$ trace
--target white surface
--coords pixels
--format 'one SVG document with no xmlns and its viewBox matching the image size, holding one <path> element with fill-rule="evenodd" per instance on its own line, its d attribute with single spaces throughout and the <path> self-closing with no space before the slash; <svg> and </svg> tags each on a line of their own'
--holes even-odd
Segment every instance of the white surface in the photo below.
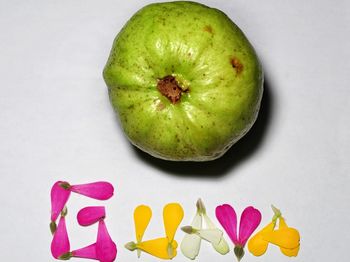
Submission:
<svg viewBox="0 0 350 262">
<path fill-rule="evenodd" d="M 163 234 L 161 211 L 166 202 L 175 201 L 182 203 L 186 213 L 182 224 L 188 224 L 193 217 L 196 198 L 202 197 L 212 218 L 215 206 L 226 202 L 231 203 L 240 213 L 246 205 L 253 205 L 263 212 L 262 226 L 268 222 L 272 214 L 268 206 L 272 203 L 281 208 L 290 225 L 299 229 L 302 237 L 300 255 L 292 261 L 347 261 L 347 252 L 350 241 L 349 207 L 350 153 L 349 121 L 350 109 L 350 59 L 349 46 L 350 2 L 346 0 L 332 1 L 297 1 L 261 0 L 200 1 L 205 4 L 222 9 L 241 27 L 257 50 L 265 69 L 267 88 L 260 117 L 250 134 L 221 160 L 210 164 L 186 165 L 154 161 L 133 149 L 122 134 L 108 100 L 107 92 L 101 73 L 115 36 L 130 16 L 149 1 L 45 0 L 10 1 L 0 0 L 0 185 L 1 221 L 0 226 L 1 261 L 54 261 L 50 254 L 49 212 L 50 207 L 49 196 L 50 187 L 57 180 L 69 180 L 72 184 L 104 180 L 112 182 L 116 188 L 115 197 L 104 203 L 73 195 L 69 203 L 68 225 L 73 249 L 94 242 L 97 227 L 82 228 L 77 225 L 75 215 L 79 208 L 95 204 L 107 204 L 107 225 L 119 248 L 118 261 L 154 261 L 153 257 L 144 254 L 141 260 L 123 248 L 123 244 L 134 239 L 132 213 L 135 206 L 142 203 L 152 206 L 154 216 L 145 238 L 157 237 Z M 272 245 L 265 256 L 256 258 L 247 253 L 243 261 L 290 261 Z M 233 253 L 223 256 L 218 255 L 207 245 L 203 245 L 199 261 L 234 261 Z M 187 261 L 180 253 L 173 261 Z M 181 240 L 183 233 L 178 230 L 177 239 Z M 178 175 L 188 173 L 200 175 Z"/>
</svg>

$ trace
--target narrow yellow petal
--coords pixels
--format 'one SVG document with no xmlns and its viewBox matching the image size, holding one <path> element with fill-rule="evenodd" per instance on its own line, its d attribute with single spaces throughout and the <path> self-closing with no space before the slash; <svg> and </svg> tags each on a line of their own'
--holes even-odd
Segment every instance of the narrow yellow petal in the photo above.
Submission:
<svg viewBox="0 0 350 262">
<path fill-rule="evenodd" d="M 257 233 L 249 240 L 248 245 L 248 250 L 255 256 L 259 256 L 263 255 L 266 251 L 268 247 L 268 243 L 267 241 L 263 239 L 263 235 L 266 233 L 272 232 L 273 231 L 275 227 L 275 223 L 273 222 L 270 223 Z"/>
<path fill-rule="evenodd" d="M 291 257 L 296 257 L 298 254 L 300 248 L 300 244 L 297 248 L 292 249 L 288 249 L 280 247 L 281 252 L 285 255 Z"/>
<path fill-rule="evenodd" d="M 171 259 L 176 256 L 177 252 L 176 251 L 178 245 L 176 241 L 174 241 L 170 244 L 173 250 L 173 254 L 171 258 L 168 254 L 168 248 L 169 244 L 167 236 L 163 238 L 159 238 L 142 242 L 137 244 L 136 247 L 144 252 L 145 252 L 153 256 L 163 259 Z"/>
<path fill-rule="evenodd" d="M 152 212 L 149 206 L 141 205 L 137 207 L 134 212 L 134 221 L 135 225 L 136 239 L 138 243 L 141 242 L 145 231 L 149 223 L 152 216 Z"/>
<path fill-rule="evenodd" d="M 183 208 L 177 203 L 170 203 L 165 206 L 163 210 L 163 218 L 166 236 L 167 236 L 169 243 L 171 243 L 174 239 L 175 234 L 177 229 L 183 218 L 184 214 Z"/>
<path fill-rule="evenodd" d="M 286 223 L 284 218 L 282 217 L 280 217 L 279 220 L 279 229 L 284 229 L 288 228 L 288 225 Z"/>
</svg>

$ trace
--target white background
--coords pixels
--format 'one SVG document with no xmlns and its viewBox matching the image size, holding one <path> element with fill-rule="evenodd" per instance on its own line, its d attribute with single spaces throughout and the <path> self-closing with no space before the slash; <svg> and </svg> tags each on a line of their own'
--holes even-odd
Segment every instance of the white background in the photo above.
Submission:
<svg viewBox="0 0 350 262">
<path fill-rule="evenodd" d="M 210 216 L 214 219 L 214 210 L 217 205 L 227 202 L 233 205 L 239 214 L 248 204 L 261 210 L 263 215 L 262 226 L 268 223 L 272 215 L 269 207 L 271 202 L 281 209 L 289 225 L 298 228 L 302 237 L 299 257 L 294 260 L 283 256 L 276 247 L 270 246 L 265 256 L 257 258 L 247 253 L 243 261 L 346 261 L 350 240 L 349 210 L 350 150 L 349 124 L 350 106 L 350 36 L 350 2 L 346 0 L 331 1 L 321 0 L 298 1 L 262 0 L 200 1 L 223 10 L 240 26 L 255 47 L 264 67 L 266 80 L 262 109 L 257 122 L 249 134 L 222 158 L 215 162 L 195 164 L 173 163 L 156 160 L 134 149 L 123 135 L 108 100 L 107 90 L 101 75 L 114 37 L 131 15 L 150 1 L 44 0 L 9 1 L 1 0 L 0 5 L 0 222 L 0 243 L 1 261 L 54 261 L 50 253 L 51 236 L 49 230 L 50 205 L 49 196 L 51 185 L 57 180 L 66 180 L 74 184 L 104 180 L 112 182 L 116 188 L 115 197 L 104 203 L 72 194 L 69 204 L 68 226 L 72 249 L 94 243 L 97 226 L 83 228 L 78 226 L 75 217 L 77 211 L 84 206 L 102 204 L 107 206 L 107 227 L 119 248 L 118 261 L 152 261 L 157 259 L 145 254 L 138 260 L 135 254 L 122 248 L 125 243 L 134 239 L 132 211 L 140 203 L 149 204 L 153 210 L 153 218 L 144 239 L 158 237 L 163 234 L 162 209 L 166 203 L 176 201 L 184 205 L 185 215 L 182 225 L 189 224 L 195 210 L 195 202 L 199 196 L 205 201 Z M 234 261 L 233 252 L 223 257 L 216 253 L 204 242 L 198 261 Z M 173 261 L 188 261 L 180 253 Z M 184 234 L 178 231 L 176 239 L 180 241 Z"/>
</svg>

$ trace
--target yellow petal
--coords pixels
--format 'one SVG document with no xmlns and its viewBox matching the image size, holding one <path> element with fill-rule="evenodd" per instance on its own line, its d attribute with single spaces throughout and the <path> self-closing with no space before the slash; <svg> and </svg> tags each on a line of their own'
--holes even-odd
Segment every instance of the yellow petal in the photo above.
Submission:
<svg viewBox="0 0 350 262">
<path fill-rule="evenodd" d="M 153 256 L 163 259 L 171 259 L 176 256 L 177 252 L 176 251 L 178 245 L 176 241 L 172 241 L 171 246 L 173 250 L 173 254 L 171 258 L 168 254 L 168 248 L 169 244 L 167 236 L 163 238 L 159 238 L 151 240 L 141 242 L 136 245 L 137 248 Z"/>
<path fill-rule="evenodd" d="M 150 208 L 149 207 L 144 205 L 141 205 L 137 207 L 134 212 L 134 219 L 136 236 L 137 242 L 141 242 L 145 231 L 149 223 L 152 216 L 152 212 Z"/>
<path fill-rule="evenodd" d="M 273 222 L 270 223 L 257 233 L 249 240 L 248 245 L 248 249 L 250 252 L 251 253 L 256 256 L 260 256 L 264 254 L 266 251 L 268 247 L 268 243 L 267 241 L 263 239 L 263 235 L 266 233 L 272 232 L 273 231 L 275 227 L 275 223 Z"/>
<path fill-rule="evenodd" d="M 280 226 L 282 227 L 277 230 L 263 234 L 263 239 L 280 247 L 289 249 L 293 249 L 298 247 L 299 245 L 300 237 L 299 233 L 296 229 L 288 227 L 285 222 L 283 218 L 280 218 Z"/>
<path fill-rule="evenodd" d="M 279 229 L 283 229 L 288 228 L 288 225 L 286 223 L 284 218 L 282 217 L 280 217 L 279 220 Z"/>
<path fill-rule="evenodd" d="M 291 257 L 296 257 L 298 254 L 300 248 L 300 244 L 299 243 L 298 247 L 290 249 L 285 248 L 281 247 L 280 248 L 281 252 L 285 255 Z M 284 229 L 288 228 L 288 225 L 286 223 L 284 218 L 282 216 L 279 221 L 279 229 Z M 300 239 L 299 240 L 300 242 Z"/>
<path fill-rule="evenodd" d="M 184 214 L 184 212 L 182 208 L 179 204 L 175 203 L 170 203 L 165 206 L 163 210 L 163 216 L 165 231 L 169 243 L 171 243 L 174 239 L 175 234 L 177 229 L 183 218 Z"/>
<path fill-rule="evenodd" d="M 291 257 L 296 257 L 298 254 L 300 248 L 300 244 L 297 248 L 292 249 L 288 249 L 280 247 L 281 252 L 285 255 Z"/>
</svg>

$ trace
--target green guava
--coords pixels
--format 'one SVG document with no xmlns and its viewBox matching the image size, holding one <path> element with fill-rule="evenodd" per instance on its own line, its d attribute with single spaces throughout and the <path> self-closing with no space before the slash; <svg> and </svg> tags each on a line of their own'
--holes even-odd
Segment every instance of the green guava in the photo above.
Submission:
<svg viewBox="0 0 350 262">
<path fill-rule="evenodd" d="M 222 11 L 194 2 L 181 1 L 151 4 L 138 11 L 125 25 L 115 39 L 109 58 L 103 72 L 104 79 L 108 87 L 110 101 L 119 117 L 122 128 L 132 144 L 155 157 L 175 161 L 206 161 L 215 159 L 221 156 L 250 129 L 257 117 L 263 90 L 263 73 L 255 51 L 241 30 Z"/>
</svg>

